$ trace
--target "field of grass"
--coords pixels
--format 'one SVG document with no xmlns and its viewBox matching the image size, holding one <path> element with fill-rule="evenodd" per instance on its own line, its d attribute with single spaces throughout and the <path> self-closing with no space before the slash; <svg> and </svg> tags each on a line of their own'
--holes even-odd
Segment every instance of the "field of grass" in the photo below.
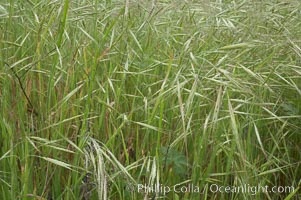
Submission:
<svg viewBox="0 0 301 200">
<path fill-rule="evenodd" d="M 297 0 L 284 1 L 276 0 L 214 0 L 160 0 L 154 1 L 128 0 L 2 0 L 0 4 L 0 200 L 26 199 L 51 200 L 61 199 L 70 200 L 118 199 L 122 200 L 149 199 L 183 199 L 254 200 L 300 199 L 301 169 L 301 2 Z M 213 186 L 257 186 L 278 187 L 278 191 L 256 192 L 215 192 Z M 165 192 L 159 189 L 175 186 L 176 191 Z M 294 190 L 283 190 L 289 187 Z M 156 188 L 157 192 L 149 189 Z"/>
</svg>

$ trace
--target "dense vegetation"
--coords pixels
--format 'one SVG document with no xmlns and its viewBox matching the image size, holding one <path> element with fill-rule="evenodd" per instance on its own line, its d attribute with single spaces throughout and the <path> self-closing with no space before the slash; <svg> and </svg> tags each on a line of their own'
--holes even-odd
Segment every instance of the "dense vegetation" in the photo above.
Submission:
<svg viewBox="0 0 301 200">
<path fill-rule="evenodd" d="M 264 1 L 256 0 L 176 1 L 162 0 L 153 1 L 131 0 L 120 1 L 78 0 L 2 0 L 0 6 L 0 199 L 6 200 L 25 199 L 138 199 L 159 197 L 169 199 L 286 199 L 300 199 L 301 153 L 301 2 L 297 0 L 286 1 L 270 0 Z M 211 184 L 235 186 L 244 185 L 293 186 L 296 190 L 288 192 L 228 193 L 212 192 L 209 188 Z M 137 184 L 171 186 L 184 186 L 195 185 L 202 189 L 203 193 L 191 192 L 145 193 L 138 190 Z"/>
</svg>

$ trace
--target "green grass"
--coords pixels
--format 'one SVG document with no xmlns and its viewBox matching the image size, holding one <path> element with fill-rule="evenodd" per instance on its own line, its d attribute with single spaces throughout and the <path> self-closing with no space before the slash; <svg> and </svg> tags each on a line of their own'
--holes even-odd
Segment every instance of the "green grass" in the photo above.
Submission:
<svg viewBox="0 0 301 200">
<path fill-rule="evenodd" d="M 237 199 L 300 199 L 301 169 L 301 100 L 301 4 L 298 0 L 286 1 L 269 0 L 265 1 L 254 0 L 250 1 L 170 1 L 166 0 L 148 1 L 49 0 L 32 0 L 22 1 L 2 0 L 0 6 L 0 198 L 5 200 L 26 199 L 127 199 Z M 215 193 L 209 190 L 214 183 L 223 186 L 259 185 L 266 186 L 293 186 L 296 190 L 274 193 Z M 138 192 L 138 184 L 172 186 L 178 184 L 182 186 L 196 185 L 205 193 L 186 192 L 148 193 Z"/>
</svg>

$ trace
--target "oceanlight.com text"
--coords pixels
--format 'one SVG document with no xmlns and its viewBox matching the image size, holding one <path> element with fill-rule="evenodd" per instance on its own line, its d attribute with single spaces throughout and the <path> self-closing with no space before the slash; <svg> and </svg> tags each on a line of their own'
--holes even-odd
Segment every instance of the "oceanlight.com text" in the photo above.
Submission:
<svg viewBox="0 0 301 200">
<path fill-rule="evenodd" d="M 211 184 L 209 187 L 209 191 L 213 193 L 248 193 L 252 195 L 256 195 L 258 193 L 289 193 L 294 192 L 295 188 L 292 186 L 266 186 L 268 185 L 263 186 L 259 185 L 255 186 L 252 186 L 248 184 L 246 184 L 239 186 L 223 186 L 216 184 Z"/>
</svg>

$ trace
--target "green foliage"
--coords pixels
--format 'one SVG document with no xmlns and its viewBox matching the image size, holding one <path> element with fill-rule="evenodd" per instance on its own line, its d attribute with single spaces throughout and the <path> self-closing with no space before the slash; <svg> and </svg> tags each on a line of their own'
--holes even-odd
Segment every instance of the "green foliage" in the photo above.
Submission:
<svg viewBox="0 0 301 200">
<path fill-rule="evenodd" d="M 301 42 L 301 4 L 299 0 L 284 1 L 274 0 L 263 1 L 255 0 L 250 1 L 232 0 L 207 1 L 154 0 L 150 1 L 126 0 L 105 1 L 93 0 L 28 0 L 24 1 L 2 0 L 0 4 L 0 199 L 6 200 L 25 199 L 153 199 L 157 198 L 168 199 L 300 199 L 301 155 L 300 138 L 301 102 Z M 215 193 L 209 190 L 211 184 L 226 186 L 256 185 L 279 186 L 294 186 L 297 190 L 274 193 Z M 174 193 L 138 191 L 139 183 L 150 188 L 156 184 L 172 187 L 176 185 L 186 187 L 190 184 L 200 187 L 203 193 L 184 192 Z"/>
<path fill-rule="evenodd" d="M 160 154 L 161 162 L 159 162 L 173 172 L 171 173 L 184 179 L 187 172 L 188 164 L 186 160 L 187 159 L 184 154 L 173 149 L 166 147 L 162 147 L 161 150 L 161 156 Z"/>
</svg>

